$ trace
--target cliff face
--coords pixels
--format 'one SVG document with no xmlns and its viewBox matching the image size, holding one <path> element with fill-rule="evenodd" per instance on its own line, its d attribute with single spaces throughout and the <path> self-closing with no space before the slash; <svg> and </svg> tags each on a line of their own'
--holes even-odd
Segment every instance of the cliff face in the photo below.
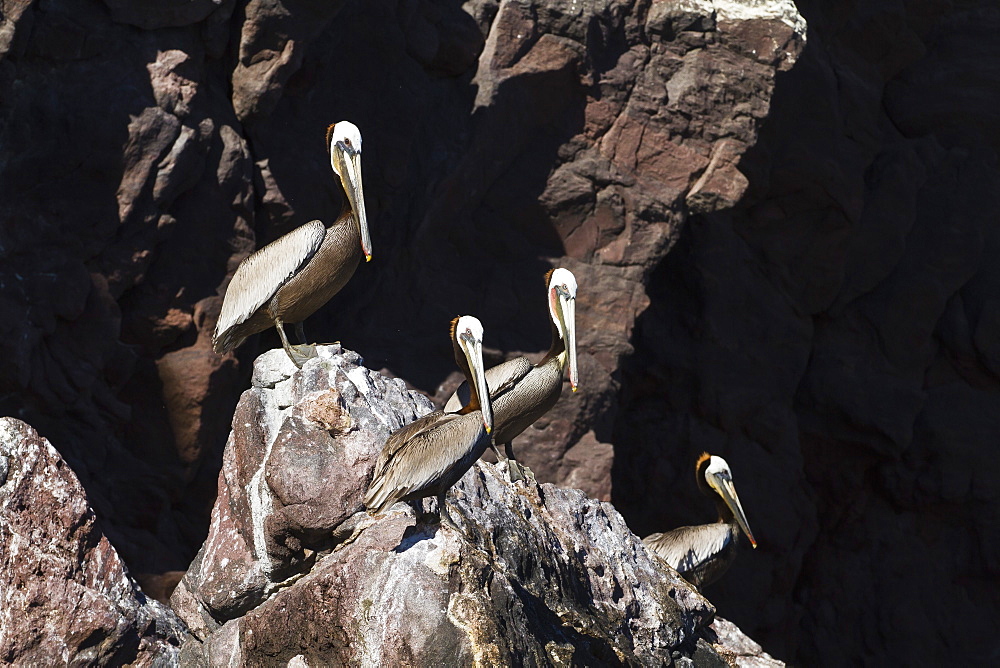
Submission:
<svg viewBox="0 0 1000 668">
<path fill-rule="evenodd" d="M 361 126 L 375 258 L 307 327 L 313 339 L 341 339 L 371 362 L 442 398 L 455 381 L 439 324 L 460 312 L 476 313 L 487 326 L 490 362 L 548 345 L 541 274 L 556 262 L 578 275 L 582 388 L 521 438 L 515 448 L 542 480 L 573 486 L 615 504 L 639 534 L 711 518 L 691 479 L 690 462 L 704 448 L 727 456 L 760 544 L 708 595 L 778 655 L 815 665 L 834 655 L 852 660 L 982 660 L 996 652 L 984 627 L 1000 607 L 992 592 L 1000 522 L 993 444 L 998 384 L 994 302 L 997 202 L 997 13 L 991 2 L 931 3 L 799 1 L 802 19 L 788 1 L 570 1 L 164 2 L 137 7 L 117 0 L 49 3 L 0 0 L 0 411 L 26 419 L 52 440 L 80 478 L 112 542 L 136 574 L 185 570 L 204 539 L 230 418 L 250 373 L 255 341 L 227 359 L 212 355 L 208 342 L 227 277 L 246 253 L 301 223 L 334 215 L 340 205 L 321 139 L 327 123 L 346 118 Z M 257 349 L 277 345 L 269 332 Z"/>
<path fill-rule="evenodd" d="M 997 73 L 1000 43 L 978 36 L 1000 25 L 994 4 L 809 3 L 798 4 L 810 27 L 808 44 L 791 70 L 780 77 L 758 143 L 739 163 L 751 186 L 737 207 L 693 218 L 649 281 L 650 306 L 638 320 L 633 341 L 636 352 L 623 367 L 621 407 L 612 442 L 645 445 L 616 449 L 614 502 L 639 533 L 698 520 L 692 509 L 705 506 L 692 481 L 689 462 L 702 450 L 726 452 L 761 548 L 738 562 L 728 576 L 706 595 L 777 655 L 814 664 L 840 645 L 847 660 L 860 661 L 989 662 L 998 647 L 980 621 L 1000 615 L 1000 599 L 985 592 L 997 574 L 1000 516 L 995 451 L 1000 403 L 994 310 L 1000 268 Z"/>
<path fill-rule="evenodd" d="M 255 354 L 252 341 L 236 358 L 212 355 L 208 342 L 227 277 L 250 250 L 313 218 L 331 218 L 341 203 L 321 137 L 330 121 L 356 120 L 364 135 L 365 185 L 377 261 L 364 267 L 332 305 L 309 321 L 309 332 L 320 340 L 341 339 L 419 387 L 433 391 L 452 368 L 437 324 L 460 312 L 476 312 L 494 324 L 491 359 L 547 347 L 543 273 L 555 261 L 574 269 L 585 291 L 578 314 L 585 388 L 524 439 L 530 463 L 544 480 L 572 484 L 608 500 L 620 363 L 631 351 L 632 324 L 648 303 L 644 284 L 681 229 L 688 207 L 705 211 L 734 204 L 747 185 L 734 163 L 753 141 L 767 110 L 775 74 L 793 65 L 805 26 L 788 2 L 763 3 L 757 12 L 730 17 L 710 3 L 588 2 L 505 2 L 313 3 L 166 3 L 140 12 L 124 3 L 14 3 L 2 18 L 2 172 L 2 222 L 3 272 L 2 408 L 29 420 L 58 442 L 108 522 L 109 535 L 141 574 L 184 569 L 201 542 L 229 417 Z"/>
</svg>

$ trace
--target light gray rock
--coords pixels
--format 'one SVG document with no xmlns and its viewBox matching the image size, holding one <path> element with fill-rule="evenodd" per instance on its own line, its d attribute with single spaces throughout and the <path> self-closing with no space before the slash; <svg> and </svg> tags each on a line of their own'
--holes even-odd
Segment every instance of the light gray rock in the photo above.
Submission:
<svg viewBox="0 0 1000 668">
<path fill-rule="evenodd" d="M 377 455 L 390 432 L 431 409 L 428 398 L 360 365 L 359 356 L 336 345 L 318 347 L 318 356 L 298 371 L 280 348 L 260 356 L 254 368 L 254 386 L 245 393 L 235 414 L 209 536 L 171 601 L 198 637 L 183 648 L 183 660 L 194 665 L 304 661 L 308 665 L 490 664 L 665 664 L 679 657 L 705 656 L 721 662 L 699 635 L 715 614 L 711 605 L 662 562 L 649 554 L 612 505 L 550 484 L 512 484 L 501 466 L 478 462 L 451 491 L 448 503 L 459 530 L 430 521 L 409 504 L 398 504 L 380 518 L 364 513 L 360 502 Z"/>
<path fill-rule="evenodd" d="M 724 658 L 728 665 L 738 668 L 777 668 L 786 664 L 775 659 L 763 650 L 760 645 L 747 636 L 734 624 L 730 621 L 717 616 L 706 634 L 712 647 Z"/>
<path fill-rule="evenodd" d="M 254 364 L 253 387 L 244 394 L 233 418 L 234 428 L 226 448 L 219 483 L 219 496 L 213 510 L 209 536 L 174 595 L 173 603 L 190 621 L 195 633 L 203 636 L 221 624 L 255 607 L 283 585 L 285 579 L 297 577 L 315 561 L 315 550 L 330 546 L 332 530 L 358 510 L 377 454 L 374 444 L 383 442 L 393 430 L 431 410 L 431 402 L 422 395 L 405 391 L 404 381 L 386 378 L 359 365 L 360 356 L 336 346 L 318 346 L 318 357 L 307 362 L 300 372 L 281 348 L 261 355 Z"/>
</svg>

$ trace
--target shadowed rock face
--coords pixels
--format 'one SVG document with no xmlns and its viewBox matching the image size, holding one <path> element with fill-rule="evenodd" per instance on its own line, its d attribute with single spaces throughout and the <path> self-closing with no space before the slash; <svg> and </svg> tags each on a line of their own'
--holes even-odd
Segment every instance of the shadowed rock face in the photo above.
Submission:
<svg viewBox="0 0 1000 668">
<path fill-rule="evenodd" d="M 144 597 L 100 528 L 79 481 L 53 447 L 26 424 L 13 418 L 0 418 L 0 598 L 0 661 L 7 665 L 168 665 L 177 662 L 180 643 L 188 636 L 185 627 L 168 607 Z"/>
<path fill-rule="evenodd" d="M 210 351 L 210 337 L 227 279 L 250 250 L 313 218 L 330 219 L 339 209 L 339 191 L 322 141 L 332 121 L 352 118 L 364 133 L 365 189 L 376 255 L 328 308 L 309 320 L 308 331 L 319 340 L 343 339 L 374 363 L 432 392 L 453 368 L 437 326 L 460 312 L 477 312 L 488 325 L 495 359 L 547 348 L 543 274 L 554 263 L 569 266 L 581 281 L 580 364 L 586 386 L 520 439 L 525 459 L 542 479 L 579 486 L 609 500 L 620 361 L 631 352 L 632 323 L 646 305 L 645 280 L 677 236 L 689 206 L 708 211 L 733 204 L 747 185 L 735 166 L 766 114 L 775 73 L 791 66 L 803 44 L 789 3 L 729 22 L 709 4 L 690 3 L 680 10 L 650 2 L 442 2 L 160 2 L 144 11 L 127 2 L 15 3 L 0 18 L 0 182 L 11 197 L 0 198 L 0 313 L 0 409 L 26 418 L 59 444 L 134 571 L 155 574 L 184 569 L 203 539 L 228 422 L 259 342 L 252 340 L 234 357 L 217 357 Z M 277 343 L 270 331 L 260 338 L 265 347 Z"/>
<path fill-rule="evenodd" d="M 449 495 L 450 513 L 462 531 L 419 521 L 410 505 L 399 503 L 378 519 L 358 510 L 379 451 L 389 434 L 432 408 L 423 395 L 406 390 L 402 382 L 365 369 L 355 353 L 330 345 L 298 371 L 281 349 L 257 358 L 253 387 L 242 396 L 225 456 L 219 494 L 208 539 L 175 593 L 171 603 L 198 637 L 183 647 L 182 662 L 215 664 L 288 662 L 297 656 L 309 665 L 559 664 L 564 665 L 662 664 L 688 656 L 703 665 L 725 665 L 701 636 L 714 609 L 659 559 L 649 553 L 610 504 L 549 484 L 514 485 L 490 463 L 475 464 Z"/>
<path fill-rule="evenodd" d="M 991 624 L 1000 607 L 992 586 L 1000 552 L 994 415 L 998 387 L 997 230 L 997 14 L 992 2 L 919 3 L 800 0 L 809 35 L 790 2 L 603 0 L 583 1 L 157 2 L 83 1 L 70 3 L 0 2 L 0 412 L 28 420 L 53 441 L 79 477 L 109 537 L 135 573 L 151 576 L 185 569 L 204 539 L 231 417 L 257 351 L 278 345 L 271 332 L 224 359 L 210 353 L 209 340 L 227 278 L 249 251 L 308 220 L 333 216 L 341 205 L 321 140 L 327 124 L 347 117 L 365 134 L 365 183 L 376 258 L 306 326 L 313 339 L 342 341 L 419 388 L 447 397 L 451 361 L 438 324 L 467 311 L 484 320 L 493 362 L 548 346 L 542 273 L 556 263 L 578 275 L 582 387 L 517 440 L 517 453 L 543 480 L 578 487 L 617 506 L 639 534 L 712 519 L 689 471 L 698 451 L 720 452 L 731 463 L 762 548 L 742 557 L 709 596 L 775 654 L 809 665 L 837 660 L 983 663 L 997 653 Z"/>
<path fill-rule="evenodd" d="M 979 621 L 1000 615 L 1000 597 L 984 593 L 996 576 L 1000 514 L 996 450 L 1000 386 L 989 350 L 1000 333 L 990 325 L 1000 268 L 997 262 L 1000 203 L 997 78 L 1000 44 L 975 36 L 1000 25 L 994 5 L 971 2 L 958 7 L 808 2 L 799 5 L 810 26 L 808 44 L 791 70 L 780 76 L 758 144 L 739 162 L 751 185 L 738 207 L 691 218 L 676 246 L 650 278 L 650 306 L 636 323 L 635 354 L 623 368 L 620 420 L 616 421 L 615 502 L 639 534 L 710 520 L 714 511 L 695 487 L 691 466 L 700 451 L 720 452 L 729 460 L 760 548 L 739 558 L 724 579 L 705 592 L 725 613 L 776 655 L 809 663 L 828 661 L 840 637 L 841 662 L 948 662 L 989 663 L 997 650 L 996 640 Z"/>
</svg>

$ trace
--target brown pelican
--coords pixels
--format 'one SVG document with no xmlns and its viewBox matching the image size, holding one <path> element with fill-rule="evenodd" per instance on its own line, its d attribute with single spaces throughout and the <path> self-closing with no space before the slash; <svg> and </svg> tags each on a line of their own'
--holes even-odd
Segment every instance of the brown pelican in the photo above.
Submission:
<svg viewBox="0 0 1000 668">
<path fill-rule="evenodd" d="M 344 194 L 342 212 L 330 227 L 317 219 L 303 225 L 256 251 L 240 263 L 227 290 L 213 339 L 214 352 L 221 354 L 238 347 L 248 337 L 272 326 L 276 327 L 285 351 L 298 367 L 315 354 L 315 346 L 306 344 L 301 322 L 321 307 L 348 282 L 362 258 L 371 260 L 371 247 L 365 211 L 361 173 L 361 137 L 357 127 L 345 120 L 328 127 L 327 143 L 333 169 L 339 177 Z M 290 345 L 282 325 L 294 322 L 301 345 Z"/>
<path fill-rule="evenodd" d="M 717 523 L 681 527 L 665 533 L 654 533 L 643 539 L 643 543 L 652 551 L 666 561 L 686 579 L 698 588 L 718 580 L 730 566 L 735 557 L 740 530 L 744 532 L 755 549 L 757 544 L 748 525 L 732 480 L 732 476 L 727 462 L 721 457 L 703 453 L 696 462 L 696 477 L 700 490 L 715 499 L 719 514 Z"/>
<path fill-rule="evenodd" d="M 389 436 L 376 463 L 373 478 L 364 500 L 367 510 L 377 514 L 397 502 L 437 496 L 440 516 L 448 521 L 444 500 L 447 490 L 463 476 L 491 443 L 490 433 L 493 427 L 493 416 L 485 382 L 482 357 L 482 324 L 473 316 L 463 316 L 452 321 L 451 333 L 456 361 L 475 391 L 465 405 L 453 412 L 435 411 L 401 428 Z"/>
<path fill-rule="evenodd" d="M 575 303 L 577 288 L 575 276 L 565 268 L 550 270 L 545 276 L 552 329 L 552 341 L 548 353 L 534 366 L 525 356 L 510 360 L 488 370 L 485 375 L 493 405 L 495 423 L 494 444 L 505 444 L 506 456 L 493 446 L 499 460 L 508 460 L 511 481 L 524 479 L 523 469 L 514 459 L 511 441 L 553 407 L 561 395 L 563 373 L 568 363 L 570 384 L 573 391 L 579 386 L 575 342 Z M 469 394 L 468 385 L 462 384 L 446 404 L 445 411 L 456 411 L 463 400 L 467 400 Z"/>
</svg>

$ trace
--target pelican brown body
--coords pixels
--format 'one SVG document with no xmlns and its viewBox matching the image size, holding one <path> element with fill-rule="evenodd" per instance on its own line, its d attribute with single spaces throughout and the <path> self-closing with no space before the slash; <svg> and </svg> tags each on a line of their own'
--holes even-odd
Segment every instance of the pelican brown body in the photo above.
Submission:
<svg viewBox="0 0 1000 668">
<path fill-rule="evenodd" d="M 491 443 L 490 432 L 493 427 L 493 417 L 485 383 L 482 358 L 482 326 L 475 317 L 463 316 L 452 321 L 451 334 L 456 361 L 474 389 L 469 401 L 456 412 L 438 410 L 418 419 L 389 435 L 376 463 L 372 481 L 364 500 L 365 507 L 372 513 L 380 513 L 397 502 L 436 496 L 441 517 L 447 517 L 444 502 L 445 494 L 471 467 Z"/>
<path fill-rule="evenodd" d="M 509 459 L 511 480 L 523 479 L 523 474 L 513 455 L 512 440 L 553 407 L 561 396 L 564 370 L 569 366 L 569 378 L 572 389 L 576 391 L 578 383 L 575 343 L 575 303 L 577 284 L 574 275 L 566 268 L 550 270 L 545 276 L 552 331 L 551 348 L 540 361 L 533 365 L 525 356 L 509 360 L 486 371 L 485 375 L 496 423 L 493 435 L 495 444 L 504 444 L 506 457 L 494 446 L 498 459 Z M 455 411 L 469 396 L 469 387 L 463 383 L 445 405 L 445 411 Z"/>
<path fill-rule="evenodd" d="M 362 258 L 370 259 L 371 253 L 364 203 L 360 164 L 361 138 L 354 124 L 344 121 L 330 126 L 326 137 L 334 171 L 338 174 L 344 197 L 341 213 L 329 227 L 319 220 L 307 223 L 258 250 L 242 261 L 228 287 L 213 339 L 214 351 L 221 354 L 236 348 L 249 336 L 275 326 L 289 357 L 299 366 L 316 352 L 313 345 L 289 345 L 283 325 L 296 322 L 298 336 L 304 340 L 301 323 L 339 292 L 353 275 Z"/>
<path fill-rule="evenodd" d="M 728 465 L 723 458 L 703 453 L 696 463 L 696 479 L 700 490 L 715 500 L 719 515 L 717 523 L 681 527 L 665 533 L 654 533 L 643 539 L 643 543 L 652 551 L 666 561 L 686 579 L 699 589 L 718 580 L 731 565 L 736 556 L 741 529 L 745 533 L 755 549 L 756 542 L 750 530 L 734 487 Z"/>
</svg>

